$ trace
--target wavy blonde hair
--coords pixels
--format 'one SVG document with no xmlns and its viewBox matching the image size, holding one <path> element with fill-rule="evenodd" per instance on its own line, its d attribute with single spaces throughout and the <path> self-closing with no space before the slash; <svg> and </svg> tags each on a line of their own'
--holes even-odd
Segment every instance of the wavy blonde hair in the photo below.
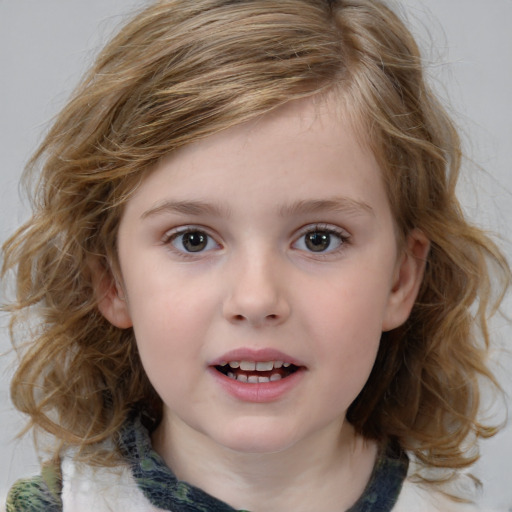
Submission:
<svg viewBox="0 0 512 512">
<path fill-rule="evenodd" d="M 485 362 L 489 339 L 487 322 L 510 283 L 510 270 L 500 251 L 485 234 L 465 220 L 454 192 L 462 154 L 457 133 L 445 112 L 425 84 L 419 51 L 411 34 L 397 16 L 379 0 L 161 0 L 138 13 L 103 50 L 29 163 L 26 173 L 32 180 L 34 169 L 41 168 L 33 194 L 33 217 L 4 244 L 3 275 L 15 270 L 17 298 L 4 308 L 11 312 L 11 335 L 23 354 L 10 388 L 15 406 L 30 416 L 32 425 L 49 432 L 67 446 L 92 447 L 118 431 L 129 410 L 138 406 L 158 419 L 162 405 L 142 368 L 132 330 L 116 329 L 99 314 L 92 278 L 92 261 L 107 273 L 116 262 L 116 235 L 123 207 L 143 178 L 161 158 L 180 147 L 270 111 L 291 100 L 334 91 L 349 108 L 380 162 L 400 239 L 416 227 L 432 241 L 425 278 L 413 312 L 405 325 L 384 335 L 374 369 L 366 385 L 347 413 L 349 421 L 366 437 L 381 440 L 394 438 L 428 467 L 463 468 L 476 459 L 464 451 L 462 442 L 472 436 L 488 436 L 494 431 L 478 422 L 480 377 L 495 381 Z"/>
</svg>

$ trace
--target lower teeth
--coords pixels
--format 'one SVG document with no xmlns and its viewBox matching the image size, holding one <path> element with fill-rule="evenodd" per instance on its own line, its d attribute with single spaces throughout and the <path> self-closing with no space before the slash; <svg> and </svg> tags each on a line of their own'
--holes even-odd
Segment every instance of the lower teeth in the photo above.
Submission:
<svg viewBox="0 0 512 512">
<path fill-rule="evenodd" d="M 273 374 L 269 377 L 265 376 L 250 375 L 248 376 L 244 374 L 235 374 L 231 372 L 228 372 L 227 375 L 229 378 L 245 383 L 265 383 L 277 381 L 283 377 L 278 373 Z"/>
</svg>

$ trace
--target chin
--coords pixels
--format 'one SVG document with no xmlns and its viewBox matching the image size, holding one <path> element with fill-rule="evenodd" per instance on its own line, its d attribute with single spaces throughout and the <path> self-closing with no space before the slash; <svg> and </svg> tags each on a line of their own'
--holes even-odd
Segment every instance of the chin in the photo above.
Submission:
<svg viewBox="0 0 512 512">
<path fill-rule="evenodd" d="M 246 454 L 268 454 L 281 452 L 291 447 L 296 441 L 294 433 L 287 430 L 283 425 L 267 424 L 252 420 L 254 421 L 241 421 L 233 428 L 225 428 L 217 435 L 211 435 L 212 440 L 221 446 L 235 452 Z"/>
</svg>

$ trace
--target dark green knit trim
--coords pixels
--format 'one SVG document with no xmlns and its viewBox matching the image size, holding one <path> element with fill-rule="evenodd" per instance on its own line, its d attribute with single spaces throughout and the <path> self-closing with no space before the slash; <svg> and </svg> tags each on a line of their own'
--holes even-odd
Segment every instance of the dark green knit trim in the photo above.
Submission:
<svg viewBox="0 0 512 512">
<path fill-rule="evenodd" d="M 62 480 L 60 468 L 60 464 L 56 462 L 43 466 L 41 475 L 32 478 L 20 480 L 15 483 L 9 492 L 6 504 L 6 512 L 62 512 L 62 502 L 61 498 L 62 484 Z"/>
<path fill-rule="evenodd" d="M 130 464 L 134 478 L 147 499 L 155 506 L 167 511 L 178 512 L 238 512 L 234 508 L 188 483 L 179 481 L 162 459 L 152 448 L 149 433 L 138 416 L 133 416 L 125 425 L 120 435 L 119 444 L 120 451 Z M 362 496 L 347 512 L 390 512 L 398 499 L 408 468 L 408 458 L 396 443 L 389 442 L 380 452 L 368 484 Z"/>
<path fill-rule="evenodd" d="M 178 480 L 162 459 L 152 448 L 150 439 L 147 429 L 142 425 L 140 417 L 135 416 L 126 423 L 119 438 L 119 449 L 129 463 L 138 486 L 153 505 L 164 510 L 175 512 L 237 512 L 234 508 L 206 493 L 200 489 L 189 484 Z"/>
</svg>

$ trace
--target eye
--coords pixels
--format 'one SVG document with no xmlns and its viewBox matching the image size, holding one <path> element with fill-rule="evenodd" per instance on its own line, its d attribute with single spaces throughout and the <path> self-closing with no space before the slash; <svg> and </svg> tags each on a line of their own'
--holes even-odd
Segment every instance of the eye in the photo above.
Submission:
<svg viewBox="0 0 512 512">
<path fill-rule="evenodd" d="M 345 232 L 333 228 L 321 227 L 316 227 L 305 230 L 293 245 L 294 248 L 308 252 L 319 253 L 329 253 L 337 250 L 347 241 L 348 236 Z"/>
<path fill-rule="evenodd" d="M 212 237 L 205 232 L 198 229 L 186 229 L 186 230 L 171 234 L 165 241 L 165 243 L 169 243 L 178 251 L 184 253 L 197 253 L 211 250 L 219 247 L 219 246 Z"/>
</svg>

